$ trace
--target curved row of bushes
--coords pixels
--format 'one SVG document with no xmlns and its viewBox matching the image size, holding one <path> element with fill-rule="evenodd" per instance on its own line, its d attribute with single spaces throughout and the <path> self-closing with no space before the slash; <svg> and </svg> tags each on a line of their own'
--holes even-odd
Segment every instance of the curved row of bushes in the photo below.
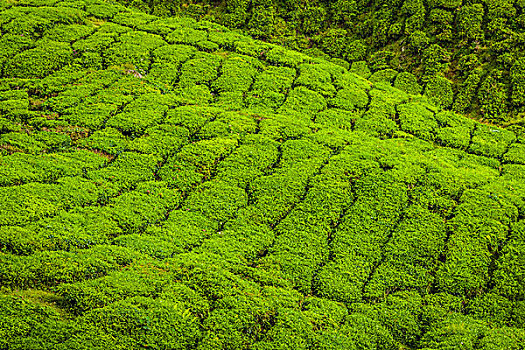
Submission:
<svg viewBox="0 0 525 350">
<path fill-rule="evenodd" d="M 409 75 L 370 80 L 337 64 L 240 35 L 217 24 L 182 18 L 161 18 L 102 1 L 26 1 L 4 4 L 0 14 L 0 52 L 10 52 L 1 58 L 0 95 L 0 348 L 14 349 L 98 349 L 480 349 L 521 349 L 525 343 L 524 227 L 525 199 L 525 136 L 519 132 L 481 124 L 442 108 L 438 95 L 423 94 Z"/>
<path fill-rule="evenodd" d="M 267 41 L 306 51 L 327 59 L 331 57 L 345 60 L 349 63 L 366 64 L 372 72 L 390 76 L 399 72 L 413 75 L 423 87 L 432 90 L 439 86 L 438 90 L 447 95 L 442 103 L 459 113 L 465 113 L 476 119 L 481 119 L 500 125 L 523 124 L 525 108 L 523 75 L 525 71 L 525 62 L 523 42 L 525 17 L 525 5 L 522 0 L 456 0 L 452 1 L 438 0 L 340 0 L 332 2 L 316 0 L 287 1 L 273 0 L 177 1 L 157 1 L 121 0 L 120 3 L 162 16 L 187 16 L 214 21 L 231 28 L 239 28 L 248 34 Z"/>
</svg>

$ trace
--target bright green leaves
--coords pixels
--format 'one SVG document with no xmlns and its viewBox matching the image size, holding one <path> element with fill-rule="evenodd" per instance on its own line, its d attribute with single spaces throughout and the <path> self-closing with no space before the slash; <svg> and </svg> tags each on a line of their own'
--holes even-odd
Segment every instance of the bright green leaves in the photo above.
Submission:
<svg viewBox="0 0 525 350">
<path fill-rule="evenodd" d="M 437 266 L 439 257 L 443 250 L 446 236 L 444 221 L 440 216 L 431 212 L 425 208 L 417 206 L 411 206 L 407 211 L 393 233 L 392 237 L 384 249 L 383 261 L 376 269 L 365 289 L 365 293 L 369 296 L 378 298 L 400 289 L 412 289 L 417 290 L 421 293 L 426 293 L 427 287 L 433 283 L 432 273 Z"/>
<path fill-rule="evenodd" d="M 435 138 L 434 132 L 438 125 L 438 124 L 434 117 L 433 113 L 421 105 L 413 103 L 403 104 L 398 106 L 397 109 L 402 130 L 408 132 L 426 140 L 434 140 Z"/>
<path fill-rule="evenodd" d="M 59 210 L 94 203 L 99 199 L 101 192 L 96 185 L 87 180 L 77 177 L 59 179 L 56 184 L 46 184 L 32 183 L 14 187 L 8 187 L 0 188 L 0 196 L 2 199 L 0 202 L 0 225 L 10 225 L 25 224 L 36 219 L 55 214 Z"/>
<path fill-rule="evenodd" d="M 336 90 L 332 83 L 332 78 L 329 72 L 324 65 L 318 64 L 303 64 L 298 67 L 299 74 L 295 82 L 296 85 L 304 86 L 325 96 L 333 96 Z"/>
<path fill-rule="evenodd" d="M 181 86 L 190 86 L 194 84 L 208 84 L 217 78 L 220 65 L 223 58 L 217 55 L 200 52 L 186 62 L 182 66 L 180 80 L 179 82 Z"/>
<path fill-rule="evenodd" d="M 160 157 L 148 154 L 140 154 L 132 152 L 124 152 L 118 156 L 118 158 L 106 167 L 89 173 L 88 178 L 96 182 L 109 182 L 117 193 L 121 188 L 129 188 L 136 185 L 139 182 L 151 180 L 155 179 L 154 172 L 157 170 Z"/>
<path fill-rule="evenodd" d="M 185 203 L 184 207 L 191 211 L 196 211 L 203 214 L 207 217 L 221 223 L 233 218 L 241 207 L 247 206 L 247 196 L 244 190 L 238 187 L 222 182 L 207 182 L 196 188 L 194 192 L 190 195 Z"/>
<path fill-rule="evenodd" d="M 176 29 L 172 31 L 168 35 L 166 39 L 169 43 L 174 44 L 182 44 L 195 45 L 197 42 L 206 40 L 208 36 L 206 31 L 185 27 L 181 27 L 183 28 Z"/>
<path fill-rule="evenodd" d="M 287 93 L 291 87 L 296 75 L 295 70 L 290 68 L 277 66 L 269 66 L 264 70 L 260 73 L 257 76 L 254 83 L 253 90 L 263 90 L 261 91 L 269 90 L 281 93 Z"/>
<path fill-rule="evenodd" d="M 396 77 L 394 81 L 394 87 L 395 87 L 407 93 L 414 95 L 420 94 L 422 92 L 422 88 L 417 79 L 414 75 L 408 72 L 400 72 Z"/>
<path fill-rule="evenodd" d="M 469 148 L 472 151 L 477 154 L 483 155 L 496 158 L 500 157 L 504 154 L 511 143 L 515 140 L 515 136 L 513 133 L 501 128 L 484 125 L 477 125 L 472 137 L 472 142 Z"/>
<path fill-rule="evenodd" d="M 136 191 L 129 192 L 122 195 L 111 201 L 106 208 L 109 213 L 111 218 L 122 228 L 125 233 L 136 233 L 142 230 L 148 225 L 152 225 L 165 218 L 168 212 L 179 205 L 181 198 L 180 192 L 174 189 L 167 188 L 166 185 L 160 182 L 143 182 L 138 187 Z"/>
<path fill-rule="evenodd" d="M 454 94 L 452 89 L 452 85 L 450 81 L 444 77 L 437 75 L 430 78 L 425 86 L 424 95 L 428 96 L 431 102 L 437 106 L 441 107 L 446 108 L 450 107 L 453 101 Z"/>
<path fill-rule="evenodd" d="M 257 74 L 257 69 L 253 66 L 253 62 L 260 64 L 260 62 L 249 57 L 240 55 L 238 56 L 232 56 L 223 62 L 220 77 L 213 83 L 212 87 L 220 93 L 223 92 L 232 92 L 237 91 L 244 92 L 248 91 L 252 84 L 254 76 Z"/>
<path fill-rule="evenodd" d="M 163 180 L 179 188 L 183 191 L 188 191 L 204 179 L 210 178 L 220 160 L 230 153 L 237 145 L 237 141 L 229 138 L 215 138 L 208 140 L 204 140 L 186 145 L 178 154 L 170 158 L 167 163 L 163 166 L 159 173 Z"/>
<path fill-rule="evenodd" d="M 71 153 L 52 153 L 54 154 L 35 156 L 22 153 L 16 153 L 10 156 L 0 157 L 0 163 L 2 166 L 0 169 L 0 185 L 4 186 L 9 185 L 17 185 L 29 182 L 51 182 L 63 176 L 73 176 L 80 175 L 89 170 L 94 170 L 105 165 L 107 159 L 94 153 L 79 150 Z"/>
<path fill-rule="evenodd" d="M 305 117 L 306 118 L 313 119 L 314 114 L 321 111 L 327 107 L 327 103 L 325 99 L 318 93 L 301 86 L 296 88 L 289 93 L 287 98 L 279 111 L 286 112 L 284 111 L 296 112 Z"/>
<path fill-rule="evenodd" d="M 195 347 L 201 334 L 197 320 L 191 313 L 184 304 L 179 301 L 159 299 L 152 304 L 150 298 L 140 297 L 133 297 L 103 308 L 92 311 L 85 316 L 75 335 L 66 343 L 68 347 L 83 347 L 87 342 L 98 348 L 109 346 L 116 349 L 132 348 L 141 347 L 145 344 L 155 344 L 162 347 L 171 347 L 175 349 L 186 349 Z M 100 329 L 92 326 L 95 324 L 103 325 Z"/>
<path fill-rule="evenodd" d="M 144 75 L 150 64 L 150 51 L 166 44 L 166 42 L 160 36 L 138 31 L 131 31 L 121 35 L 115 44 L 110 46 L 104 53 L 105 63 L 108 66 L 115 66 L 127 64 L 133 64 L 138 74 Z"/>
<path fill-rule="evenodd" d="M 339 1 L 331 5 L 338 23 L 364 19 L 354 30 L 370 34 L 373 40 L 393 41 L 392 51 L 375 50 L 373 60 L 363 61 L 369 46 L 345 29 L 322 31 L 310 39 L 353 60 L 352 65 L 310 49 L 312 57 L 248 38 L 217 24 L 184 18 L 160 18 L 96 0 L 59 9 L 52 0 L 27 0 L 1 5 L 0 72 L 0 276 L 4 304 L 0 309 L 0 337 L 19 347 L 121 349 L 147 348 L 263 349 L 291 347 L 299 349 L 496 348 L 521 348 L 519 329 L 525 317 L 523 273 L 524 139 L 516 125 L 511 131 L 481 124 L 446 110 L 453 98 L 449 78 L 470 72 L 457 93 L 455 110 L 465 112 L 476 95 L 487 97 L 481 106 L 489 117 L 500 109 L 519 105 L 520 65 L 501 55 L 513 74 L 483 75 L 476 67 L 476 55 L 466 55 L 458 65 L 449 64 L 448 51 L 429 39 L 450 40 L 454 1 L 398 1 L 391 5 L 408 16 L 388 22 L 398 12 L 386 7 L 371 22 L 358 16 L 355 1 Z M 238 25 L 247 18 L 262 29 L 281 16 L 269 1 L 226 3 L 225 13 Z M 316 32 L 325 14 L 318 5 L 309 3 L 296 14 L 305 30 Z M 505 1 L 486 5 L 495 17 L 510 15 Z M 149 3 L 158 14 L 179 11 L 176 4 Z M 424 92 L 415 75 L 401 71 L 417 65 L 427 80 Z M 477 27 L 459 34 L 467 40 L 481 40 Z M 463 21 L 477 5 L 466 5 L 455 11 Z M 196 3 L 190 6 L 196 17 L 208 10 Z M 423 62 L 412 60 L 413 51 L 422 50 Z M 428 16 L 434 36 L 423 30 Z M 249 6 L 264 11 L 255 20 Z M 275 22 L 286 36 L 288 23 Z M 7 294 L 24 296 L 15 304 Z M 511 99 L 502 99 L 506 90 L 514 92 Z M 407 42 L 402 40 L 403 30 L 411 35 Z M 499 21 L 494 21 L 494 35 L 498 35 Z"/>
<path fill-rule="evenodd" d="M 56 70 L 71 62 L 73 56 L 73 52 L 70 46 L 66 43 L 46 40 L 39 43 L 36 48 L 27 50 L 20 53 L 8 61 L 4 70 L 4 75 L 8 77 L 25 78 L 42 78 Z"/>
<path fill-rule="evenodd" d="M 160 123 L 163 120 L 169 105 L 173 103 L 167 95 L 163 95 L 156 93 L 145 94 L 135 100 L 126 106 L 122 113 L 117 114 L 109 118 L 107 122 L 107 126 L 117 128 L 124 133 L 135 135 L 139 135 L 143 133 L 146 128 Z"/>
</svg>

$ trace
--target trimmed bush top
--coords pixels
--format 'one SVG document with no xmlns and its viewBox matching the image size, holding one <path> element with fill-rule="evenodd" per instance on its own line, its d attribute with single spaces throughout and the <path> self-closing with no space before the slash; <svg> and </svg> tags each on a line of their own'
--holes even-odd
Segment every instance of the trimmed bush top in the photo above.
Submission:
<svg viewBox="0 0 525 350">
<path fill-rule="evenodd" d="M 0 3 L 0 348 L 73 349 L 516 349 L 525 347 L 525 135 L 475 122 L 446 109 L 452 104 L 448 87 L 438 78 L 423 89 L 413 76 L 387 69 L 370 75 L 354 64 L 351 70 L 328 61 L 248 38 L 216 24 L 181 18 L 159 18 L 104 1 L 19 0 Z M 441 7 L 455 7 L 455 1 L 440 1 Z"/>
</svg>

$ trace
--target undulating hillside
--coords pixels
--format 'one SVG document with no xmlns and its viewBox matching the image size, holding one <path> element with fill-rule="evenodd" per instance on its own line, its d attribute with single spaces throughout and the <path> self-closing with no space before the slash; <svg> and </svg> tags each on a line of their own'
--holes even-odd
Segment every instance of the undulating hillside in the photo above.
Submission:
<svg viewBox="0 0 525 350">
<path fill-rule="evenodd" d="M 400 73 L 394 83 L 366 78 L 338 64 L 244 36 L 217 24 L 178 17 L 156 17 L 105 1 L 1 0 L 0 13 L 0 349 L 391 349 L 451 349 L 516 350 L 525 348 L 525 135 L 480 123 L 440 107 L 439 96 L 421 96 L 412 75 Z"/>
<path fill-rule="evenodd" d="M 213 20 L 232 28 L 238 28 L 259 38 L 326 57 L 341 58 L 361 69 L 365 63 L 373 80 L 394 81 L 399 72 L 411 73 L 418 82 L 417 89 L 431 96 L 440 95 L 440 103 L 459 113 L 467 113 L 472 118 L 506 126 L 513 125 L 525 128 L 525 0 L 285 0 L 117 0 L 122 4 L 133 6 L 153 14 L 167 16 L 180 14 Z"/>
</svg>

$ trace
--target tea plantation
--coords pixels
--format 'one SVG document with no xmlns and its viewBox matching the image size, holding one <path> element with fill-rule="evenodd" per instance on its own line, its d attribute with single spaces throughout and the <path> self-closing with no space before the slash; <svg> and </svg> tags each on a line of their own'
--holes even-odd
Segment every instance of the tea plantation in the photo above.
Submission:
<svg viewBox="0 0 525 350">
<path fill-rule="evenodd" d="M 99 0 L 0 0 L 0 349 L 351 349 L 451 349 L 516 350 L 525 348 L 525 134 L 479 123 L 443 108 L 441 93 L 423 96 L 411 77 L 370 80 L 335 63 L 246 37 L 217 24 L 178 17 L 162 18 Z"/>
<path fill-rule="evenodd" d="M 270 0 L 114 0 L 120 3 L 160 16 L 184 15 L 199 19 L 208 19 L 231 28 L 239 29 L 255 37 L 343 64 L 367 74 L 371 81 L 380 80 L 398 81 L 412 80 L 412 89 L 433 97 L 440 96 L 434 102 L 475 119 L 489 121 L 494 124 L 525 126 L 525 0 Z"/>
</svg>

